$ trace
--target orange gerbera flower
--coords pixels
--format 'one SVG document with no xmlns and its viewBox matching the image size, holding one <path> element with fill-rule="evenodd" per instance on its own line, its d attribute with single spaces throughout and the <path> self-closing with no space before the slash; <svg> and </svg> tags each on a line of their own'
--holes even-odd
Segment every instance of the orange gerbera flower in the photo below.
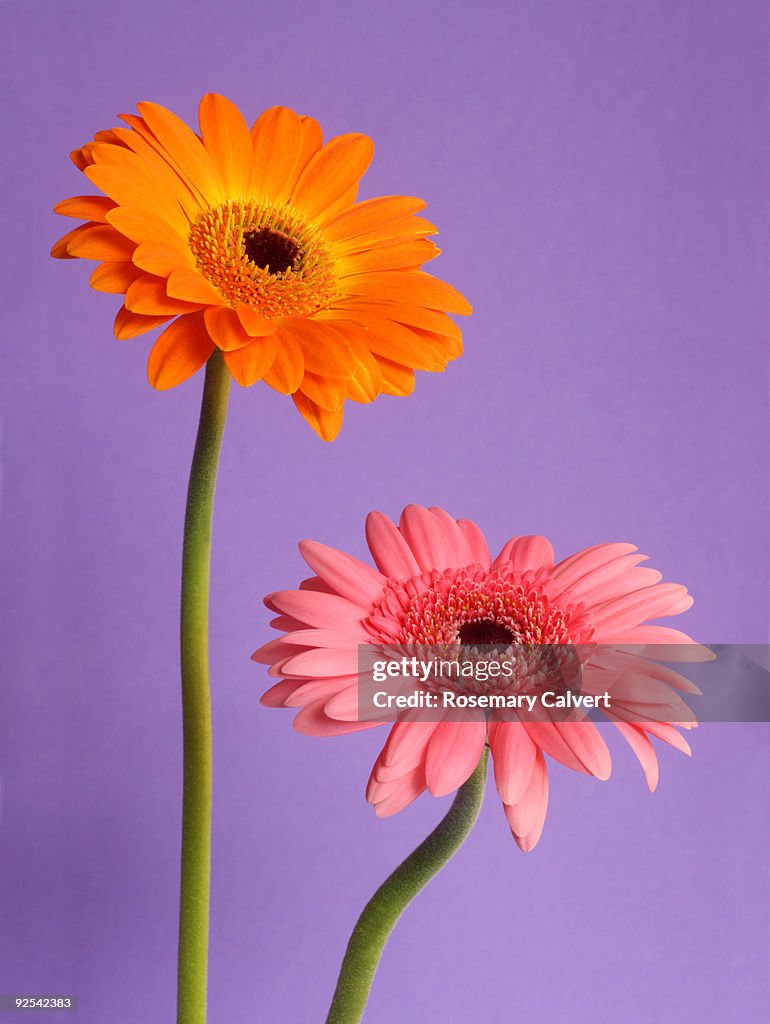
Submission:
<svg viewBox="0 0 770 1024">
<path fill-rule="evenodd" d="M 199 107 L 200 136 L 164 107 L 148 102 L 138 104 L 139 115 L 122 115 L 127 126 L 97 133 L 93 140 L 71 154 L 74 163 L 105 196 L 79 196 L 57 204 L 56 212 L 87 221 L 65 235 L 51 250 L 55 257 L 99 260 L 90 280 L 96 290 L 126 295 L 115 321 L 115 337 L 129 339 L 171 321 L 151 349 L 148 366 L 149 382 L 158 389 L 172 388 L 194 374 L 219 347 L 233 377 L 244 387 L 262 380 L 277 391 L 291 395 L 299 411 L 324 440 L 332 440 L 340 430 L 344 400 L 371 402 L 379 393 L 406 395 L 414 388 L 414 370 L 440 371 L 462 351 L 461 332 L 448 313 L 469 314 L 470 305 L 454 288 L 419 269 L 441 251 L 425 237 L 436 232 L 433 225 L 415 214 L 426 204 L 414 197 L 388 196 L 355 203 L 358 185 L 372 158 L 373 142 L 362 133 L 337 136 L 324 145 L 318 122 L 280 106 L 264 111 L 250 129 L 237 108 L 223 96 L 206 94 Z"/>
</svg>

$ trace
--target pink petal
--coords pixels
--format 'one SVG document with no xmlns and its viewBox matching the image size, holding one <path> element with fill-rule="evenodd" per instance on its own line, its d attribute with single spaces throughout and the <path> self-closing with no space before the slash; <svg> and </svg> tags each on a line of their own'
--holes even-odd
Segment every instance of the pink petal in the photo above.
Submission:
<svg viewBox="0 0 770 1024">
<path fill-rule="evenodd" d="M 669 662 L 692 663 L 712 660 L 714 656 L 709 649 L 699 644 L 686 634 L 670 627 L 642 625 L 628 630 L 613 630 L 613 645 L 639 646 L 638 654 L 658 658 Z M 648 644 L 649 650 L 644 649 Z"/>
<path fill-rule="evenodd" d="M 588 774 L 587 769 L 550 719 L 535 722 L 528 713 L 523 724 L 536 746 L 567 767 L 576 771 Z"/>
<path fill-rule="evenodd" d="M 408 721 L 400 720 L 393 727 L 379 760 L 378 776 L 384 780 L 390 771 L 404 771 L 412 769 L 425 761 L 429 741 L 438 724 L 433 721 Z"/>
<path fill-rule="evenodd" d="M 391 763 L 384 760 L 385 750 L 380 756 L 373 770 L 373 775 L 380 783 L 396 779 L 422 765 L 424 769 L 429 740 L 438 723 L 434 722 L 413 723 L 419 737 L 419 745 L 415 745 L 411 752 L 404 751 L 398 761 Z M 398 726 L 406 723 L 398 722 Z"/>
<path fill-rule="evenodd" d="M 588 595 L 594 592 L 601 593 L 604 587 L 610 597 L 613 584 L 620 587 L 620 594 L 640 588 L 631 584 L 632 573 L 640 563 L 646 560 L 647 556 L 637 553 L 619 555 L 594 565 L 592 557 L 587 560 L 591 567 L 583 573 L 584 563 L 578 562 L 573 571 L 558 576 L 554 573 L 552 586 L 550 591 L 554 597 L 567 596 L 571 601 L 585 601 Z M 657 582 L 659 574 L 651 581 Z"/>
<path fill-rule="evenodd" d="M 366 522 L 366 537 L 373 559 L 379 570 L 386 576 L 399 580 L 406 580 L 420 574 L 421 570 L 410 548 L 401 532 L 384 514 L 375 511 L 368 514 Z"/>
<path fill-rule="evenodd" d="M 361 626 L 363 610 L 360 606 L 336 595 L 306 590 L 288 590 L 276 592 L 265 598 L 265 603 L 274 610 L 281 612 L 303 622 L 309 626 L 320 628 L 338 629 L 348 627 L 355 628 Z"/>
<path fill-rule="evenodd" d="M 554 567 L 551 577 L 565 588 L 575 583 L 588 573 L 599 569 L 623 555 L 627 555 L 636 551 L 636 546 L 625 543 L 612 543 L 598 545 L 582 550 L 563 560 Z"/>
<path fill-rule="evenodd" d="M 267 675 L 273 678 L 281 678 L 283 674 L 282 669 L 285 659 L 286 658 L 282 657 L 272 664 L 268 669 Z"/>
<path fill-rule="evenodd" d="M 427 785 L 433 796 L 443 796 L 455 790 L 469 778 L 478 764 L 484 749 L 486 738 L 486 721 L 457 721 L 445 718 L 435 729 L 428 745 L 425 769 Z"/>
<path fill-rule="evenodd" d="M 642 766 L 650 793 L 654 792 L 657 786 L 659 775 L 659 766 L 655 751 L 647 735 L 636 726 L 622 722 L 614 723 L 626 740 Z"/>
<path fill-rule="evenodd" d="M 542 752 L 538 750 L 529 785 L 525 794 L 515 805 L 504 805 L 505 814 L 516 842 L 525 853 L 531 850 L 539 839 L 547 808 L 548 792 L 548 781 L 546 763 Z"/>
<path fill-rule="evenodd" d="M 362 629 L 358 629 L 358 636 L 352 632 L 335 631 L 330 629 L 302 628 L 287 633 L 283 638 L 286 644 L 296 646 L 343 649 L 357 649 L 360 644 L 365 643 L 371 639 Z"/>
<path fill-rule="evenodd" d="M 547 792 L 548 780 L 546 775 L 545 783 L 546 793 L 546 799 L 541 804 L 539 814 L 531 831 L 525 836 L 514 836 L 516 842 L 522 852 L 531 852 L 535 847 L 541 838 L 545 822 L 547 807 Z"/>
<path fill-rule="evenodd" d="M 295 716 L 293 723 L 294 729 L 301 734 L 316 736 L 336 736 L 355 732 L 379 726 L 380 722 L 343 722 L 332 719 L 325 715 L 323 708 L 323 700 L 307 705 Z"/>
<path fill-rule="evenodd" d="M 467 549 L 461 532 L 450 527 L 445 518 L 437 516 L 427 509 L 417 505 L 411 505 L 404 509 L 400 520 L 399 527 L 422 571 L 437 569 L 459 568 L 468 563 L 463 557 Z M 458 534 L 462 539 L 462 548 L 458 538 Z"/>
<path fill-rule="evenodd" d="M 304 629 L 306 624 L 287 616 L 280 615 L 270 620 L 269 625 L 275 629 L 286 633 Z"/>
<path fill-rule="evenodd" d="M 692 751 L 686 739 L 670 723 L 654 722 L 649 723 L 645 723 L 642 727 L 645 731 L 678 750 L 687 756 L 691 756 Z M 680 727 L 687 727 L 684 723 Z"/>
<path fill-rule="evenodd" d="M 307 680 L 291 680 L 295 687 L 294 692 L 286 699 L 285 706 L 290 707 L 301 707 L 319 701 L 324 703 L 337 693 L 349 686 L 352 676 L 336 676 Z"/>
<path fill-rule="evenodd" d="M 524 796 L 530 781 L 536 758 L 537 749 L 525 727 L 519 722 L 506 722 L 490 723 L 490 747 L 493 760 L 496 786 L 501 799 L 505 804 L 514 805 Z"/>
<path fill-rule="evenodd" d="M 562 738 L 588 772 L 602 780 L 607 780 L 611 773 L 611 756 L 606 744 L 595 725 L 588 720 L 578 722 L 560 722 L 554 723 Z"/>
<path fill-rule="evenodd" d="M 283 707 L 287 706 L 286 702 L 291 696 L 297 685 L 294 680 L 283 680 L 273 686 L 264 693 L 259 701 L 265 706 L 270 707 Z"/>
<path fill-rule="evenodd" d="M 358 680 L 341 690 L 327 701 L 324 706 L 325 713 L 330 717 L 340 721 L 392 721 L 394 713 L 388 708 L 378 709 L 363 705 Z M 361 711 L 365 711 L 365 715 L 362 720 Z"/>
<path fill-rule="evenodd" d="M 251 656 L 251 660 L 261 664 L 272 665 L 296 654 L 296 649 L 290 645 L 286 644 L 283 637 L 279 637 L 267 642 L 255 651 Z"/>
<path fill-rule="evenodd" d="M 692 726 L 697 724 L 694 714 L 690 708 L 672 691 L 671 697 L 667 702 L 658 704 L 644 703 L 627 700 L 613 699 L 612 703 L 611 714 L 619 719 L 640 725 L 646 729 L 652 724 L 666 724 L 671 722 L 686 723 Z"/>
<path fill-rule="evenodd" d="M 333 589 L 328 586 L 319 576 L 312 576 L 300 582 L 299 589 L 302 591 L 308 591 L 329 594 L 334 594 Z"/>
<path fill-rule="evenodd" d="M 460 527 L 457 521 L 442 508 L 435 506 L 430 506 L 429 511 L 438 525 L 438 529 L 443 529 L 444 534 L 455 550 L 459 568 L 472 564 L 474 560 L 471 548 L 464 532 Z"/>
<path fill-rule="evenodd" d="M 485 538 L 479 527 L 473 522 L 469 520 L 458 520 L 458 525 L 465 537 L 470 549 L 472 563 L 477 563 L 485 569 L 489 569 L 491 565 L 491 555 Z"/>
<path fill-rule="evenodd" d="M 626 703 L 658 705 L 668 704 L 676 695 L 666 683 L 639 672 L 634 673 L 627 671 L 615 674 L 609 691 L 612 702 L 619 701 Z"/>
<path fill-rule="evenodd" d="M 368 790 L 367 798 L 374 806 L 375 812 L 378 817 L 387 817 L 399 812 L 423 793 L 426 789 L 424 768 L 420 766 L 394 782 L 382 783 L 375 782 Z"/>
<path fill-rule="evenodd" d="M 628 630 L 649 619 L 678 614 L 688 609 L 694 602 L 685 587 L 677 584 L 658 584 L 610 601 L 594 609 L 591 614 L 591 620 L 596 630 L 593 638 L 598 642 L 614 642 L 611 638 L 616 632 Z"/>
<path fill-rule="evenodd" d="M 554 554 L 552 546 L 548 540 L 540 535 L 514 537 L 506 543 L 492 564 L 492 569 L 500 569 L 509 568 L 517 572 L 533 571 L 546 567 L 552 567 L 554 560 Z"/>
<path fill-rule="evenodd" d="M 612 579 L 602 580 L 596 579 L 602 575 L 601 571 L 587 577 L 565 591 L 560 595 L 572 601 L 582 603 L 591 607 L 655 585 L 662 580 L 662 575 L 659 571 L 646 567 L 634 567 L 631 563 L 638 556 L 628 556 L 629 564 L 620 568 Z M 609 563 L 608 570 L 613 567 L 615 563 Z"/>
<path fill-rule="evenodd" d="M 598 683 L 603 670 L 607 670 L 622 676 L 634 677 L 640 675 L 658 680 L 681 692 L 698 695 L 701 693 L 700 689 L 686 677 L 673 669 L 658 662 L 612 647 L 591 656 L 591 663 L 583 669 L 583 685 L 588 680 L 593 683 L 593 677 L 596 673 Z"/>
<path fill-rule="evenodd" d="M 304 676 L 309 678 L 322 676 L 356 675 L 358 671 L 358 652 L 356 647 L 344 649 L 323 648 L 304 650 L 299 653 L 295 653 L 284 662 L 282 671 L 288 675 Z"/>
<path fill-rule="evenodd" d="M 339 595 L 368 609 L 379 600 L 387 582 L 386 578 L 366 564 L 349 555 L 314 541 L 302 541 L 299 546 L 303 558 L 318 576 Z"/>
</svg>

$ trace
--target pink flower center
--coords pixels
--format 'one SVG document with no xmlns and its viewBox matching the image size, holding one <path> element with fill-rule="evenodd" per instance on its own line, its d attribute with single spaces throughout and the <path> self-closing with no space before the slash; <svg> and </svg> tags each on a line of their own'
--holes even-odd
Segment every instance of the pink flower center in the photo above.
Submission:
<svg viewBox="0 0 770 1024">
<path fill-rule="evenodd" d="M 382 623 L 385 618 L 391 622 L 390 639 L 400 644 L 442 645 L 449 644 L 508 646 L 512 644 L 531 645 L 573 644 L 587 641 L 593 631 L 585 619 L 582 607 L 560 608 L 553 603 L 547 593 L 546 580 L 538 573 L 516 573 L 512 571 L 486 571 L 477 566 L 456 570 L 434 571 L 404 582 L 392 580 L 379 606 L 374 611 L 369 623 Z"/>
</svg>

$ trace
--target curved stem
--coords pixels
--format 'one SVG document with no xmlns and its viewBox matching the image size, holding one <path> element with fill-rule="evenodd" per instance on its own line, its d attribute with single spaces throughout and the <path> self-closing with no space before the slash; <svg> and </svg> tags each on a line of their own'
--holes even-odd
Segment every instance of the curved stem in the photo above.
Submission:
<svg viewBox="0 0 770 1024">
<path fill-rule="evenodd" d="M 357 922 L 348 944 L 326 1024 L 356 1024 L 361 1020 L 375 972 L 384 946 L 396 922 L 406 907 L 437 873 L 444 867 L 466 839 L 476 821 L 482 804 L 486 777 L 488 752 L 486 748 L 479 764 L 471 776 L 458 791 L 448 812 L 436 828 L 383 883 L 367 904 Z"/>
<path fill-rule="evenodd" d="M 183 722 L 183 794 L 177 1024 L 205 1024 L 206 1010 L 209 910 L 212 773 L 212 740 L 208 652 L 208 623 L 212 511 L 218 463 L 227 409 L 230 376 L 220 352 L 216 350 L 207 363 L 199 424 L 189 480 L 184 530 L 181 608 L 181 662 Z"/>
</svg>

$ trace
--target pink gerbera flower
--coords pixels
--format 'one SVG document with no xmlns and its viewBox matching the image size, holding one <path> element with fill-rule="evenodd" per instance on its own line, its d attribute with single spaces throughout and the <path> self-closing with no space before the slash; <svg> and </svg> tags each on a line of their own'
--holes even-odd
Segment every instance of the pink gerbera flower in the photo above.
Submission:
<svg viewBox="0 0 770 1024">
<path fill-rule="evenodd" d="M 279 616 L 271 624 L 285 634 L 261 647 L 253 656 L 281 680 L 261 698 L 265 705 L 301 708 L 293 723 L 298 731 L 313 735 L 337 735 L 379 725 L 386 721 L 359 721 L 359 645 L 589 645 L 601 651 L 586 676 L 588 689 L 612 688 L 617 698 L 606 713 L 627 740 L 642 765 L 650 790 L 657 785 L 658 767 L 650 736 L 690 754 L 690 747 L 674 725 L 689 729 L 695 721 L 676 691 L 699 692 L 682 675 L 638 655 L 658 643 L 686 658 L 688 650 L 698 657 L 692 638 L 670 627 L 644 623 L 686 611 L 693 602 L 684 585 L 661 583 L 661 573 L 640 565 L 645 559 L 632 544 L 614 543 L 587 548 L 555 564 L 550 541 L 538 536 L 514 537 L 493 560 L 480 528 L 468 520 L 455 520 L 442 508 L 405 508 L 398 527 L 377 511 L 367 518 L 366 535 L 376 569 L 344 553 L 312 541 L 301 542 L 299 550 L 315 575 L 295 589 L 269 594 L 264 603 Z M 493 760 L 496 785 L 513 835 L 521 850 L 530 851 L 541 837 L 548 797 L 547 755 L 573 769 L 607 780 L 611 767 L 610 753 L 598 728 L 587 718 L 537 720 L 493 713 L 460 719 L 451 712 L 433 722 L 409 715 L 395 722 L 372 771 L 366 795 L 380 817 L 397 813 L 426 790 L 438 797 L 457 789 L 471 776 L 488 743 Z"/>
</svg>

